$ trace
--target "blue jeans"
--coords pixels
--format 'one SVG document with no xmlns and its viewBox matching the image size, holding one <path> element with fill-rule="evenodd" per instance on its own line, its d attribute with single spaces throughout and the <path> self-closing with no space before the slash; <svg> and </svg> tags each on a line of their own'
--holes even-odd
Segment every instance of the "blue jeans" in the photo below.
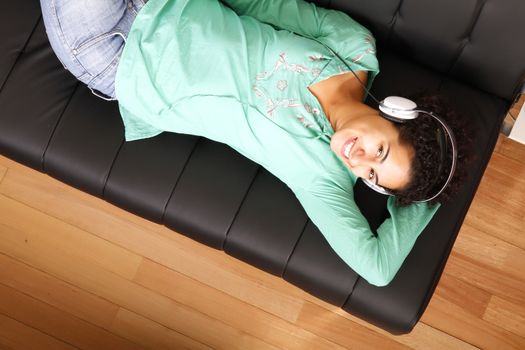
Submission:
<svg viewBox="0 0 525 350">
<path fill-rule="evenodd" d="M 63 66 L 79 80 L 86 84 L 95 95 L 106 100 L 116 100 L 114 84 L 118 64 L 131 26 L 138 12 L 147 0 L 40 0 L 46 32 L 52 48 Z"/>
</svg>

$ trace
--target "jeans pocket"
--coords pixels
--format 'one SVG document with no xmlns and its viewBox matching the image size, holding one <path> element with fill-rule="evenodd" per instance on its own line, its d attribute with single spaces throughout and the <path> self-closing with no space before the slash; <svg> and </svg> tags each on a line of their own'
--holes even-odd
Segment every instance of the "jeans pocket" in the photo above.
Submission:
<svg viewBox="0 0 525 350">
<path fill-rule="evenodd" d="M 119 31 L 112 31 L 92 38 L 83 43 L 76 48 L 72 50 L 73 55 L 91 77 L 95 78 L 105 71 L 112 64 L 118 59 L 122 52 L 126 39 L 123 33 Z"/>
<path fill-rule="evenodd" d="M 94 95 L 108 101 L 115 100 L 115 81 L 117 68 L 120 61 L 120 56 L 116 56 L 114 60 L 108 65 L 105 70 L 101 72 L 87 83 L 88 87 Z"/>
</svg>

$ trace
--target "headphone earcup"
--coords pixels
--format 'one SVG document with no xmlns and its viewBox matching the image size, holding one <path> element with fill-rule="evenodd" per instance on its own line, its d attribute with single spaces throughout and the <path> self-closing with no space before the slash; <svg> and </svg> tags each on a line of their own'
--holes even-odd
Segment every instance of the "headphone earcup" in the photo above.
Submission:
<svg viewBox="0 0 525 350">
<path fill-rule="evenodd" d="M 389 96 L 379 103 L 379 110 L 382 116 L 391 121 L 396 122 L 403 122 L 417 118 L 419 113 L 416 110 L 417 104 L 409 99 L 397 96 Z"/>
</svg>

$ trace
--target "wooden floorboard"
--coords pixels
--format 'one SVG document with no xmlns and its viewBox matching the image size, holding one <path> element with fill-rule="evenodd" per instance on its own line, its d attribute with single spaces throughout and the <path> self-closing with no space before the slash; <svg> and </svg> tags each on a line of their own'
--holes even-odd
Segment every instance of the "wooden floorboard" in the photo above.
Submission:
<svg viewBox="0 0 525 350">
<path fill-rule="evenodd" d="M 525 146 L 501 136 L 434 295 L 421 320 L 409 335 L 394 336 L 308 294 L 283 280 L 151 222 L 145 220 L 6 158 L 0 157 L 0 344 L 1 349 L 330 349 L 525 349 L 525 237 L 522 233 L 525 221 Z"/>
</svg>

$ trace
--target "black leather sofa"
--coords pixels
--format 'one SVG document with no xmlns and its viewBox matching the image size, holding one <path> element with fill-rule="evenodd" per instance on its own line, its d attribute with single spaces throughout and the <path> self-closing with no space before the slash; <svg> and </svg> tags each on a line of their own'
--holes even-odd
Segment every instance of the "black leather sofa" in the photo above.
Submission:
<svg viewBox="0 0 525 350">
<path fill-rule="evenodd" d="M 3 3 L 0 17 L 0 153 L 91 194 L 97 196 L 150 220 L 161 223 L 183 234 L 278 276 L 318 297 L 395 334 L 409 333 L 423 313 L 439 280 L 448 256 L 494 147 L 503 117 L 522 85 L 525 71 L 525 21 L 525 2 L 521 0 L 351 0 L 318 1 L 319 5 L 344 11 L 372 30 L 377 39 L 381 72 L 374 83 L 373 92 L 380 97 L 398 93 L 409 94 L 423 88 L 437 90 L 444 95 L 475 125 L 477 162 L 471 169 L 472 177 L 457 200 L 441 208 L 419 239 L 392 283 L 384 288 L 373 287 L 345 265 L 331 249 L 315 226 L 311 223 L 291 191 L 274 176 L 226 146 L 198 137 L 165 133 L 148 140 L 125 143 L 117 103 L 100 100 L 63 69 L 48 44 L 38 0 L 17 0 Z M 357 184 L 356 201 L 375 229 L 384 218 L 386 199 Z"/>
</svg>

